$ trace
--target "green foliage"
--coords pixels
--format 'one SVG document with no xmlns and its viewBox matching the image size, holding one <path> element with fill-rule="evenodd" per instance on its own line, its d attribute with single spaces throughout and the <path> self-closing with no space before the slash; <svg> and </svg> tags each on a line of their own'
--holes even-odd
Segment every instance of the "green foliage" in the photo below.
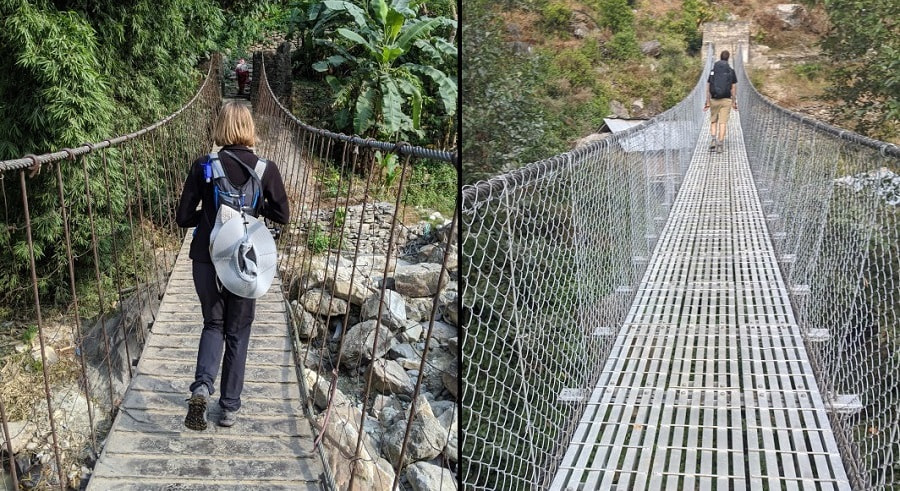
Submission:
<svg viewBox="0 0 900 491">
<path fill-rule="evenodd" d="M 34 340 L 38 333 L 38 326 L 35 324 L 30 324 L 27 328 L 21 335 L 21 340 L 26 344 L 30 344 Z"/>
<path fill-rule="evenodd" d="M 457 173 L 455 167 L 449 164 L 442 162 L 424 160 L 413 165 L 409 181 L 404 190 L 403 203 L 409 206 L 417 206 L 438 211 L 446 217 L 451 216 L 456 203 L 458 186 Z"/>
<path fill-rule="evenodd" d="M 877 138 L 895 137 L 900 131 L 900 37 L 897 33 L 897 20 L 900 16 L 900 3 L 893 0 L 826 0 L 824 4 L 832 26 L 822 43 L 823 51 L 830 59 L 834 68 L 828 73 L 832 85 L 826 92 L 828 96 L 844 103 L 837 107 L 846 123 L 859 131 Z"/>
<path fill-rule="evenodd" d="M 634 28 L 634 14 L 631 7 L 626 0 L 598 0 L 597 4 L 598 8 L 602 15 L 600 22 L 602 27 L 606 27 L 612 30 L 613 33 L 617 33 Z"/>
<path fill-rule="evenodd" d="M 544 6 L 541 10 L 541 16 L 540 25 L 549 33 L 567 32 L 572 15 L 572 10 L 566 5 L 560 2 L 555 1 L 551 1 Z"/>
<path fill-rule="evenodd" d="M 822 64 L 815 62 L 809 63 L 802 63 L 792 67 L 793 71 L 799 76 L 811 81 L 817 79 L 821 76 L 823 69 Z"/>
<path fill-rule="evenodd" d="M 74 146 L 85 141 L 94 141 L 110 135 L 112 131 L 112 115 L 115 109 L 112 91 L 108 79 L 103 76 L 104 64 L 100 56 L 101 44 L 87 19 L 74 12 L 60 12 L 53 9 L 41 9 L 29 2 L 21 1 L 0 18 L 0 41 L 14 65 L 0 73 L 0 110 L 5 116 L 0 128 L 0 159 L 17 158 L 27 153 L 41 153 L 65 146 Z"/>
<path fill-rule="evenodd" d="M 315 223 L 309 230 L 307 238 L 307 248 L 314 254 L 320 254 L 332 249 L 339 249 L 341 246 L 340 233 L 338 232 L 331 234 L 324 230 L 319 223 Z"/>
<path fill-rule="evenodd" d="M 320 254 L 328 250 L 330 243 L 330 237 L 328 233 L 324 231 L 319 224 L 315 224 L 309 231 L 307 239 L 307 246 L 313 254 Z"/>
<path fill-rule="evenodd" d="M 700 0 L 683 0 L 679 30 L 683 37 L 689 52 L 694 53 L 699 53 L 702 46 L 702 33 L 700 30 L 700 25 L 709 19 L 709 12 L 704 10 Z"/>
<path fill-rule="evenodd" d="M 456 110 L 457 90 L 455 74 L 456 47 L 439 33 L 454 33 L 456 28 L 455 20 L 443 17 L 419 17 L 416 10 L 420 5 L 398 0 L 389 5 L 383 0 L 374 1 L 365 9 L 347 1 L 328 0 L 321 4 L 306 5 L 306 23 L 317 22 L 307 30 L 315 44 L 325 47 L 328 56 L 312 65 L 313 70 L 327 75 L 325 80 L 334 91 L 335 123 L 340 131 L 349 128 L 356 134 L 384 139 L 425 138 L 422 117 L 424 113 L 438 113 L 449 120 Z"/>
<path fill-rule="evenodd" d="M 340 206 L 335 209 L 333 218 L 334 222 L 334 226 L 337 228 L 342 228 L 346 221 L 347 210 L 344 206 Z"/>
<path fill-rule="evenodd" d="M 560 51 L 556 57 L 555 55 L 552 59 L 554 66 L 551 72 L 555 77 L 562 77 L 566 79 L 575 87 L 587 87 L 592 85 L 596 78 L 592 62 L 584 50 L 577 48 L 570 48 Z"/>
<path fill-rule="evenodd" d="M 381 171 L 382 181 L 382 186 L 386 189 L 391 189 L 394 185 L 395 182 L 400 175 L 402 168 L 399 163 L 398 154 L 392 153 L 382 154 L 381 150 L 376 150 L 375 155 L 376 162 Z"/>
<path fill-rule="evenodd" d="M 463 49 L 466 55 L 463 59 L 462 82 L 466 90 L 466 107 L 477 107 L 478 111 L 463 111 L 462 118 L 464 131 L 462 141 L 462 175 L 466 182 L 471 182 L 546 156 L 564 148 L 562 141 L 549 142 L 554 136 L 547 134 L 548 126 L 545 106 L 538 95 L 546 79 L 547 60 L 539 56 L 513 53 L 503 37 L 504 27 L 492 10 L 494 3 L 487 0 L 474 0 L 466 3 L 466 20 L 463 24 Z"/>
<path fill-rule="evenodd" d="M 626 29 L 618 32 L 614 35 L 606 45 L 606 48 L 610 56 L 615 59 L 625 61 L 637 58 L 641 53 L 639 48 L 634 30 L 630 29 Z"/>
<path fill-rule="evenodd" d="M 39 154 L 102 140 L 139 129 L 173 112 L 192 96 L 203 74 L 197 69 L 199 61 L 212 52 L 256 35 L 250 24 L 225 26 L 248 11 L 266 10 L 248 1 L 226 12 L 216 0 L 133 0 L 129 2 L 76 0 L 5 0 L 0 7 L 0 43 L 10 65 L 0 76 L 0 109 L 5 114 L 0 126 L 0 159 L 17 158 L 29 153 Z M 127 247 L 114 241 L 130 235 L 126 197 L 134 194 L 134 176 L 126 177 L 121 162 L 140 147 L 105 150 L 106 163 L 96 155 L 43 167 L 45 172 L 27 180 L 29 209 L 32 223 L 33 247 L 27 243 L 21 191 L 11 178 L 3 187 L 6 203 L 0 235 L 0 247 L 10 251 L 10 264 L 0 272 L 0 299 L 8 305 L 29 305 L 33 302 L 30 287 L 30 249 L 34 254 L 42 304 L 69 302 L 71 294 L 56 171 L 59 165 L 73 250 L 78 293 L 102 291 L 110 285 L 84 287 L 95 279 L 92 244 L 96 243 L 100 258 L 101 281 L 108 282 L 107 272 L 129 274 L 117 268 L 112 250 L 128 255 Z M 134 169 L 143 184 L 145 206 L 151 219 L 161 219 L 168 211 L 159 209 L 172 204 L 171 192 L 157 186 L 173 154 L 158 158 L 158 165 L 144 165 Z M 95 301 L 80 296 L 84 308 Z M 88 213 L 93 208 L 93 224 Z"/>
</svg>

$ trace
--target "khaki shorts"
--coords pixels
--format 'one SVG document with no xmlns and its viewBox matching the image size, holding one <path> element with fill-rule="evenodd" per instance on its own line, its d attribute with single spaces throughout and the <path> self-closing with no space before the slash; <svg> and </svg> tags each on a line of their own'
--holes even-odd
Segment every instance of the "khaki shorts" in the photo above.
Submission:
<svg viewBox="0 0 900 491">
<path fill-rule="evenodd" d="M 712 99 L 710 105 L 710 123 L 727 123 L 732 105 L 732 99 L 728 98 L 724 98 L 722 99 Z"/>
</svg>

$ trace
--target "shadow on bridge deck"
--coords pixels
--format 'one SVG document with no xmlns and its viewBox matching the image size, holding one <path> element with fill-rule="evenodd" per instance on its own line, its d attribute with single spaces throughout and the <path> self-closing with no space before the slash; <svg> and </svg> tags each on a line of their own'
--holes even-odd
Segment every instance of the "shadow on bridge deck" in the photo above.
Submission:
<svg viewBox="0 0 900 491">
<path fill-rule="evenodd" d="M 314 434 L 304 414 L 284 303 L 278 278 L 268 293 L 257 301 L 257 313 L 250 342 L 242 409 L 235 427 L 225 428 L 211 423 L 206 431 L 191 431 L 183 423 L 187 408 L 188 386 L 192 382 L 202 321 L 200 306 L 194 290 L 188 251 L 192 234 L 188 231 L 146 346 L 87 488 L 91 490 L 124 489 L 157 489 L 174 485 L 179 489 L 324 489 L 323 465 L 318 452 L 313 449 Z M 219 410 L 215 394 L 211 399 L 209 421 L 218 421 Z"/>
</svg>

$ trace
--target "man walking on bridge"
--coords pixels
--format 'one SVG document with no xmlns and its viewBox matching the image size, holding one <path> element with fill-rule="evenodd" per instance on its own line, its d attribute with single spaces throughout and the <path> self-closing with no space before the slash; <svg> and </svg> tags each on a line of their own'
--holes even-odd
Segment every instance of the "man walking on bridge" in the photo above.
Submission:
<svg viewBox="0 0 900 491">
<path fill-rule="evenodd" d="M 737 79 L 735 71 L 731 68 L 728 62 L 730 55 L 729 51 L 723 50 L 720 56 L 720 61 L 716 62 L 708 78 L 706 100 L 704 111 L 711 108 L 710 119 L 711 123 L 710 132 L 712 138 L 709 149 L 718 153 L 723 153 L 727 124 L 731 108 L 737 110 L 736 93 L 736 87 Z"/>
</svg>

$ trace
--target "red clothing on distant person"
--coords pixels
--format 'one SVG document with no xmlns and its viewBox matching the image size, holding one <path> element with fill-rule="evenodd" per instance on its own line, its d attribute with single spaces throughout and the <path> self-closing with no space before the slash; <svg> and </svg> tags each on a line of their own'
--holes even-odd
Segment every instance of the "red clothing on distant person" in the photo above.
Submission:
<svg viewBox="0 0 900 491">
<path fill-rule="evenodd" d="M 237 79 L 238 87 L 238 95 L 243 94 L 249 78 L 249 72 L 248 67 L 244 59 L 240 59 L 235 69 Z"/>
</svg>

